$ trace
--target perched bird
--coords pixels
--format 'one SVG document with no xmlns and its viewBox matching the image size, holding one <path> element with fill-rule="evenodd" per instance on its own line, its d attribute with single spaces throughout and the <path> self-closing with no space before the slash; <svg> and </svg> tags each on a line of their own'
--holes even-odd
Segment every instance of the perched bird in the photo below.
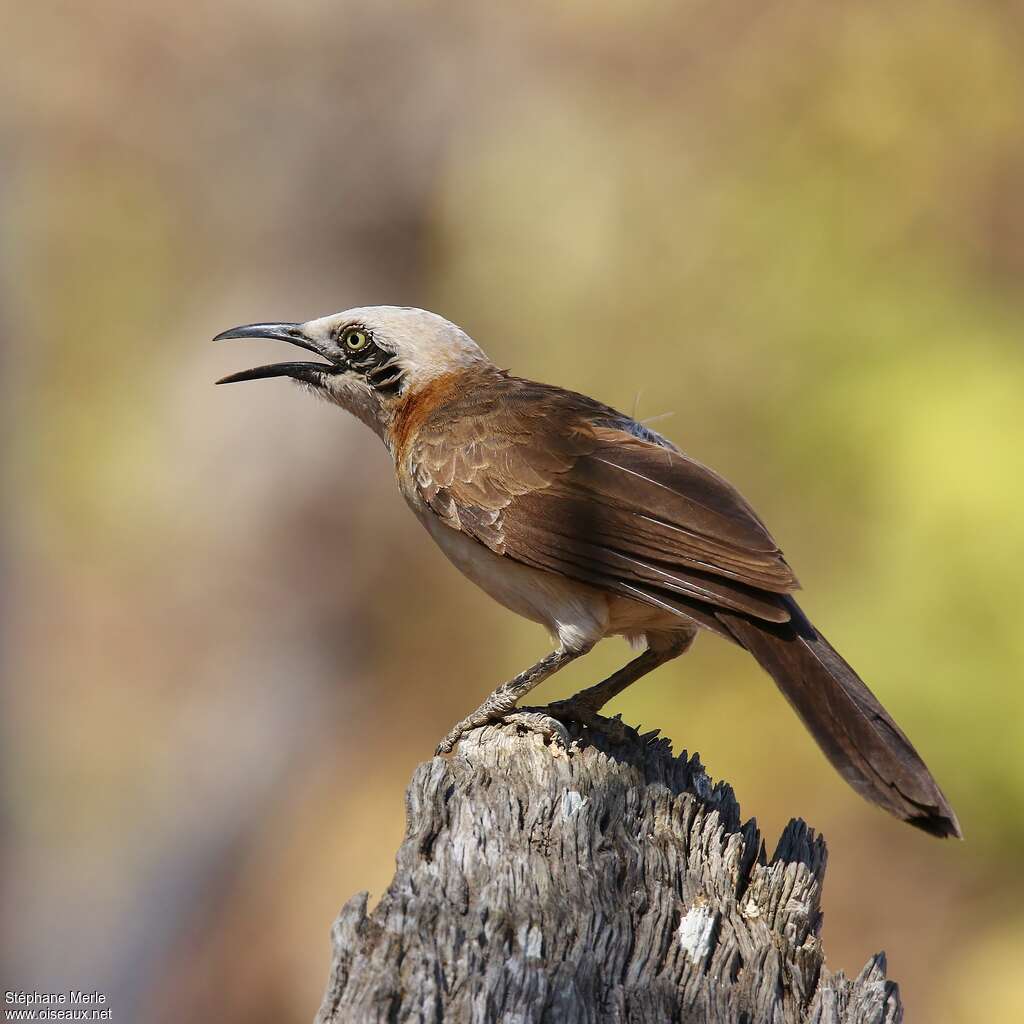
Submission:
<svg viewBox="0 0 1024 1024">
<path fill-rule="evenodd" d="M 445 737 L 437 752 L 449 752 L 464 732 L 487 722 L 515 716 L 552 736 L 565 732 L 557 718 L 590 724 L 608 701 L 649 671 L 684 652 L 702 627 L 746 649 L 773 678 L 835 768 L 855 790 L 893 815 L 936 836 L 962 836 L 956 815 L 914 747 L 863 682 L 809 621 L 791 595 L 800 585 L 767 528 L 745 499 L 725 480 L 637 421 L 582 394 L 516 377 L 494 365 L 466 332 L 436 314 L 415 308 L 383 306 L 353 309 L 304 323 L 262 323 L 232 328 L 214 339 L 279 339 L 317 354 L 322 361 L 284 362 L 232 374 L 218 384 L 288 376 L 358 417 L 382 439 L 392 457 L 400 490 L 418 519 L 457 568 L 503 606 L 548 628 L 558 645 L 554 651 L 500 687 Z M 550 715 L 516 713 L 515 704 L 533 688 L 611 634 L 645 644 L 644 652 L 605 680 L 547 709 Z"/>
</svg>

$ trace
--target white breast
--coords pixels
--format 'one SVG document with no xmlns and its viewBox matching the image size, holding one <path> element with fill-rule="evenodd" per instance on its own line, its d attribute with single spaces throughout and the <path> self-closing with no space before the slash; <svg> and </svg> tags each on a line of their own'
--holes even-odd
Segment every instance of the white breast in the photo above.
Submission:
<svg viewBox="0 0 1024 1024">
<path fill-rule="evenodd" d="M 595 642 L 610 633 L 609 598 L 601 591 L 558 575 L 538 570 L 495 554 L 479 542 L 448 526 L 430 512 L 415 510 L 419 519 L 448 558 L 462 573 L 499 603 L 517 614 L 543 625 L 566 646 L 575 648 Z"/>
</svg>

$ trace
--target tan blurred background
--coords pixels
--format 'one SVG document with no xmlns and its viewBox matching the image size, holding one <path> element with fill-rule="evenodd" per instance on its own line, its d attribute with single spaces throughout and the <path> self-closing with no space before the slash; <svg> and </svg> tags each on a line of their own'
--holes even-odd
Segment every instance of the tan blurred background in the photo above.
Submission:
<svg viewBox="0 0 1024 1024">
<path fill-rule="evenodd" d="M 912 735 L 960 812 L 968 841 L 942 844 L 891 821 L 846 790 L 753 661 L 713 638 L 631 690 L 615 709 L 702 754 L 713 776 L 729 779 L 772 843 L 788 817 L 801 815 L 826 833 L 831 851 L 824 936 L 832 967 L 857 971 L 871 952 L 885 948 L 914 1022 L 1023 1020 L 1024 646 L 1020 591 L 1024 549 L 1024 6 L 1014 3 L 575 2 L 557 5 L 284 2 L 40 2 L 7 6 L 0 114 L 6 581 L 2 819 L 3 987 L 101 988 L 119 1021 L 309 1022 L 327 976 L 331 919 L 355 890 L 382 892 L 403 830 L 403 785 L 443 732 L 496 684 L 547 650 L 544 632 L 491 604 L 442 559 L 397 496 L 384 450 L 364 427 L 279 380 L 215 390 L 212 380 L 280 348 L 208 343 L 224 327 L 264 319 L 301 320 L 361 303 L 423 304 L 466 326 L 497 362 L 659 420 L 657 429 L 734 480 L 769 522 L 806 587 L 806 606 Z M 613 640 L 540 691 L 554 699 L 620 665 L 629 652 Z"/>
</svg>

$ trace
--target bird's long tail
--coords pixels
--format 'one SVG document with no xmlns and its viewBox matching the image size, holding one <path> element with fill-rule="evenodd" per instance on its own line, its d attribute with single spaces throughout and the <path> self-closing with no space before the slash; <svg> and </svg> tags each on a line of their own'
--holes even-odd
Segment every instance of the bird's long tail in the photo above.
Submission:
<svg viewBox="0 0 1024 1024">
<path fill-rule="evenodd" d="M 775 681 L 835 768 L 858 793 L 902 820 L 938 837 L 962 837 L 957 817 L 913 745 L 854 671 L 816 630 L 793 600 L 786 598 L 792 614 L 790 623 L 775 624 L 721 611 L 715 614 L 735 640 L 752 654 Z"/>
</svg>

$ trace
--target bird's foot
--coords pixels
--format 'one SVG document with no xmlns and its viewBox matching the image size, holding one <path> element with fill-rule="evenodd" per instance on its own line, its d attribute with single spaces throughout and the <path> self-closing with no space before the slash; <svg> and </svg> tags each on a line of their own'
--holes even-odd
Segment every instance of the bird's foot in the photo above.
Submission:
<svg viewBox="0 0 1024 1024">
<path fill-rule="evenodd" d="M 512 724 L 529 732 L 539 733 L 544 739 L 560 748 L 567 748 L 570 741 L 569 733 L 561 722 L 547 713 L 545 709 L 524 709 L 508 713 L 500 719 L 501 724 Z"/>
<path fill-rule="evenodd" d="M 609 718 L 604 717 L 588 702 L 574 698 L 553 702 L 546 708 L 549 714 L 561 720 L 574 722 L 601 732 L 617 743 L 624 742 L 631 731 L 621 720 L 619 715 Z"/>
<path fill-rule="evenodd" d="M 436 748 L 435 754 L 439 756 L 449 753 L 463 736 L 473 729 L 489 723 L 511 724 L 530 732 L 536 732 L 555 745 L 563 748 L 567 746 L 570 736 L 561 722 L 547 714 L 543 709 L 512 709 L 503 713 L 499 712 L 483 715 L 479 712 L 464 719 L 451 730 Z"/>
<path fill-rule="evenodd" d="M 435 756 L 440 756 L 450 753 L 456 744 L 466 732 L 485 723 L 483 722 L 474 722 L 470 717 L 462 721 L 452 728 L 444 738 L 437 746 L 435 752 Z"/>
</svg>

